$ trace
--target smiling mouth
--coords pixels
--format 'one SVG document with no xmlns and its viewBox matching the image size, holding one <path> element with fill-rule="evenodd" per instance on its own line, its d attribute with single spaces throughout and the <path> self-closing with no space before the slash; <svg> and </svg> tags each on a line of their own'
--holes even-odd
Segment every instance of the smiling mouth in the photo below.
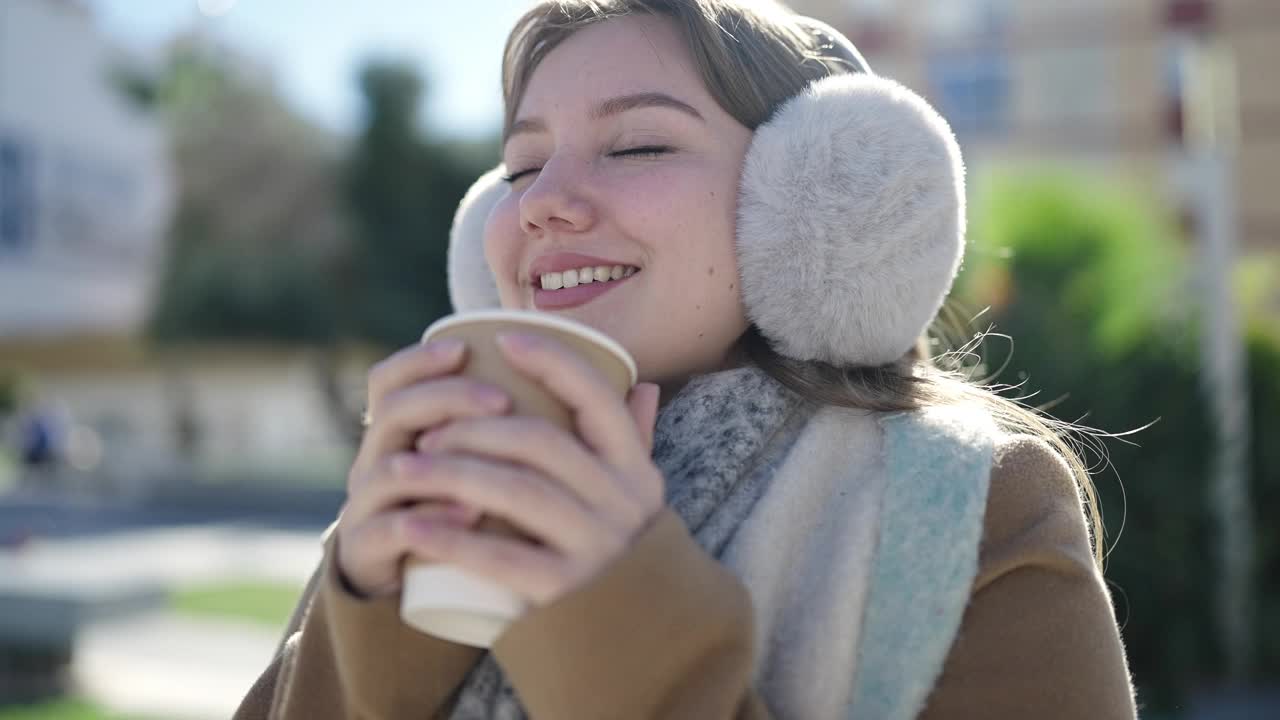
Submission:
<svg viewBox="0 0 1280 720">
<path fill-rule="evenodd" d="M 617 279 L 613 279 L 611 271 L 609 280 L 591 280 L 587 282 L 575 282 L 571 285 L 565 285 L 563 276 L 561 277 L 560 288 L 551 289 L 538 286 L 534 286 L 533 299 L 535 308 L 539 310 L 563 309 L 583 305 L 624 284 L 641 272 L 638 268 L 629 273 L 624 270 Z M 543 285 L 555 285 L 554 278 L 548 284 L 544 276 Z M 571 276 L 569 281 L 577 280 Z"/>
</svg>

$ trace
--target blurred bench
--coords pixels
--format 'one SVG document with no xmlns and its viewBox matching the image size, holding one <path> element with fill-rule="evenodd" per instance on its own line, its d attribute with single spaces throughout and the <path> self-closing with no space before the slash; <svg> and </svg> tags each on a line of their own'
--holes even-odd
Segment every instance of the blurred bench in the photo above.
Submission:
<svg viewBox="0 0 1280 720">
<path fill-rule="evenodd" d="M 0 703 L 28 701 L 61 693 L 66 689 L 67 670 L 73 658 L 77 633 L 88 624 L 162 607 L 167 599 L 160 586 L 135 583 L 70 585 L 59 587 L 28 582 L 18 573 L 5 573 L 7 577 L 0 577 Z"/>
</svg>

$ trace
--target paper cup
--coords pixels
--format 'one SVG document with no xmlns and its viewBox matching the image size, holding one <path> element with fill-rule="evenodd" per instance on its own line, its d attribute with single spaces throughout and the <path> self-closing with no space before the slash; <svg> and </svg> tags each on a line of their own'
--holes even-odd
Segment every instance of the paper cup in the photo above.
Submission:
<svg viewBox="0 0 1280 720">
<path fill-rule="evenodd" d="M 531 311 L 487 310 L 450 315 L 432 324 L 423 335 L 423 341 L 455 337 L 467 344 L 467 362 L 458 373 L 503 388 L 512 398 L 512 415 L 536 415 L 574 433 L 571 411 L 534 381 L 508 367 L 493 338 L 502 332 L 517 332 L 547 336 L 569 347 L 602 373 L 619 396 L 624 398 L 638 379 L 634 360 L 620 344 L 590 326 L 554 315 Z M 519 596 L 499 585 L 447 564 L 413 562 L 406 565 L 402 586 L 401 617 L 407 624 L 423 632 L 458 643 L 489 648 L 509 623 L 528 609 Z M 499 519 L 483 517 L 478 528 L 499 534 L 520 535 L 514 528 Z"/>
</svg>

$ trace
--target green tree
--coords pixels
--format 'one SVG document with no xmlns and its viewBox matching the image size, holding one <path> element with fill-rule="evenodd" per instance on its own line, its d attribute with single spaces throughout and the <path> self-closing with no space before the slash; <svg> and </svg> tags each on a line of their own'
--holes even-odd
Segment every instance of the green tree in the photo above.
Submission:
<svg viewBox="0 0 1280 720">
<path fill-rule="evenodd" d="M 488 141 L 466 144 L 425 136 L 417 113 L 424 96 L 424 83 L 414 67 L 393 61 L 370 62 L 358 76 L 365 104 L 364 123 L 355 142 L 347 145 L 310 124 L 286 106 L 269 84 L 253 79 L 252 64 L 192 39 L 176 43 L 160 72 L 148 73 L 122 66 L 114 76 L 122 93 L 164 118 L 171 135 L 180 193 L 168 236 L 167 255 L 149 327 L 151 336 L 161 341 L 258 339 L 327 346 L 339 341 L 371 342 L 388 349 L 414 342 L 428 323 L 449 311 L 446 266 L 448 233 L 456 207 L 472 180 L 497 160 L 496 144 Z"/>
<path fill-rule="evenodd" d="M 269 84 L 255 79 L 249 62 L 190 38 L 175 43 L 160 70 L 149 74 L 123 67 L 116 73 L 116 83 L 126 95 L 162 118 L 170 135 L 172 163 L 179 189 L 159 285 L 148 326 L 151 337 L 162 342 L 249 339 L 322 345 L 330 342 L 340 333 L 333 283 L 349 240 L 341 214 L 339 187 L 341 147 L 337 139 L 316 128 L 287 107 Z"/>
<path fill-rule="evenodd" d="M 360 74 L 360 87 L 365 99 L 365 123 L 348 162 L 344 187 L 356 240 L 352 257 L 353 279 L 351 331 L 382 345 L 395 347 L 415 342 L 428 324 L 451 310 L 447 287 L 446 259 L 449 229 L 459 201 L 472 181 L 485 169 L 479 162 L 493 161 L 474 154 L 466 155 L 450 144 L 421 137 L 418 114 L 423 92 L 423 79 L 409 66 L 391 62 L 378 62 L 367 65 Z"/>
<path fill-rule="evenodd" d="M 1090 178 L 1012 176 L 991 183 L 974 210 L 970 250 L 956 293 L 973 307 L 988 307 L 996 330 L 1013 338 L 1013 346 L 992 347 L 987 366 L 1006 367 L 1001 383 L 1023 382 L 1022 393 L 1035 393 L 1032 404 L 1048 403 L 1055 417 L 1117 433 L 1149 426 L 1130 437 L 1106 441 L 1107 457 L 1096 457 L 1094 476 L 1107 526 L 1107 573 L 1142 704 L 1160 709 L 1174 708 L 1189 692 L 1219 683 L 1225 670 L 1210 605 L 1218 572 L 1213 553 L 1215 534 L 1208 496 L 1212 435 L 1202 389 L 1193 294 L 1179 236 L 1149 201 Z M 1280 497 L 1280 458 L 1264 439 L 1280 431 L 1280 398 L 1275 377 L 1280 376 L 1280 343 L 1254 330 L 1248 338 L 1254 435 L 1251 491 L 1258 508 Z M 1261 609 L 1258 657 L 1257 673 L 1274 681 L 1280 674 L 1280 603 L 1265 601 Z M 1256 544 L 1262 566 L 1274 569 L 1280 561 L 1280 534 L 1270 523 L 1258 522 Z M 1256 588 L 1259 598 L 1276 597 L 1274 584 Z"/>
<path fill-rule="evenodd" d="M 8 416 L 16 412 L 22 403 L 25 392 L 23 376 L 16 370 L 10 368 L 0 367 L 0 424 Z"/>
</svg>

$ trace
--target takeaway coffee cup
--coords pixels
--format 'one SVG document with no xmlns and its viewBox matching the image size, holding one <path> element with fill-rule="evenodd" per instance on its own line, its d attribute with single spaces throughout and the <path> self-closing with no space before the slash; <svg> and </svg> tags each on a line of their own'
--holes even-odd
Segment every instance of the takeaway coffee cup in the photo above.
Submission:
<svg viewBox="0 0 1280 720">
<path fill-rule="evenodd" d="M 503 388 L 511 398 L 512 415 L 537 415 L 573 433 L 573 422 L 570 410 L 538 384 L 507 365 L 494 337 L 507 331 L 548 336 L 576 352 L 604 375 L 612 389 L 624 398 L 636 381 L 637 371 L 633 358 L 621 345 L 604 334 L 584 324 L 546 313 L 527 311 L 488 310 L 454 314 L 432 324 L 423 335 L 423 341 L 458 337 L 467 344 L 467 361 L 460 374 Z M 402 585 L 401 616 L 404 622 L 421 631 L 456 643 L 488 648 L 509 623 L 528 609 L 519 596 L 499 585 L 444 563 L 407 562 Z M 515 529 L 496 518 L 484 517 L 478 527 L 489 532 L 518 535 Z"/>
</svg>

